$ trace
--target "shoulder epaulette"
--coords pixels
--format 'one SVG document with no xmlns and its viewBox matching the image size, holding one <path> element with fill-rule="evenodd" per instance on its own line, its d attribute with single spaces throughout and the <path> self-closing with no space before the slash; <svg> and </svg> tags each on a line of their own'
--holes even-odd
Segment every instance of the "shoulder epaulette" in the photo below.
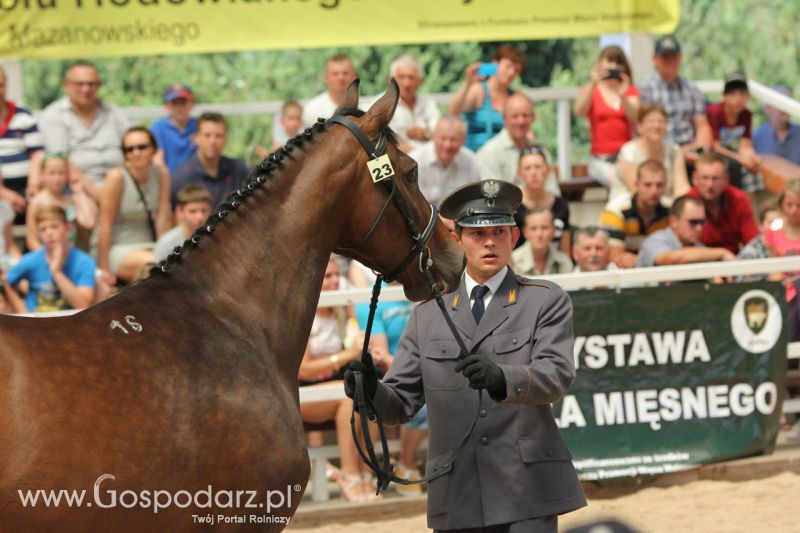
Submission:
<svg viewBox="0 0 800 533">
<path fill-rule="evenodd" d="M 551 289 L 552 287 L 546 284 L 545 284 L 538 280 L 532 279 L 518 275 L 516 277 L 519 284 L 529 286 L 536 286 L 548 289 Z"/>
</svg>

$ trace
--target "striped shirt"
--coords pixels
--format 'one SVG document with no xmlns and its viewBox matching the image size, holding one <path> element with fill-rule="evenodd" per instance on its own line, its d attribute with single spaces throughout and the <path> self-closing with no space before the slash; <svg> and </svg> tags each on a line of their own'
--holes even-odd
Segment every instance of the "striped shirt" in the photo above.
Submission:
<svg viewBox="0 0 800 533">
<path fill-rule="evenodd" d="M 682 145 L 694 142 L 695 137 L 694 118 L 697 114 L 705 117 L 706 105 L 705 99 L 702 93 L 694 83 L 680 76 L 670 85 L 660 77 L 657 72 L 652 72 L 639 87 L 642 103 L 650 103 L 662 105 L 668 113 L 668 130 L 669 136 L 675 143 Z"/>
<path fill-rule="evenodd" d="M 36 120 L 32 113 L 25 108 L 17 107 L 14 102 L 8 101 L 0 104 L 6 106 L 6 118 L 0 126 L 0 174 L 5 182 L 26 179 L 29 173 L 30 154 L 42 148 L 42 139 L 37 127 Z"/>
<path fill-rule="evenodd" d="M 662 198 L 661 203 L 656 207 L 653 218 L 648 224 L 642 218 L 638 211 L 634 195 L 627 195 L 618 198 L 609 203 L 601 213 L 600 218 L 600 226 L 609 233 L 609 246 L 614 247 L 624 247 L 628 251 L 635 253 L 639 251 L 642 243 L 646 237 L 659 230 L 667 228 L 669 224 L 669 208 L 666 201 Z"/>
</svg>

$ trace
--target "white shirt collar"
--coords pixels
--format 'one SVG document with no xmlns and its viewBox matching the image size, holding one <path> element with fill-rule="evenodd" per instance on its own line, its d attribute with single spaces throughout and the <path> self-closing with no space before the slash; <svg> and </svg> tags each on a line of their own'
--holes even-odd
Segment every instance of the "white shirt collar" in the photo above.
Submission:
<svg viewBox="0 0 800 533">
<path fill-rule="evenodd" d="M 487 308 L 492 296 L 498 291 L 508 271 L 508 267 L 506 266 L 482 284 L 489 288 L 489 293 L 483 298 L 484 303 Z M 472 288 L 480 284 L 468 275 L 466 269 L 464 273 L 465 281 L 465 287 L 467 295 L 471 299 Z"/>
</svg>

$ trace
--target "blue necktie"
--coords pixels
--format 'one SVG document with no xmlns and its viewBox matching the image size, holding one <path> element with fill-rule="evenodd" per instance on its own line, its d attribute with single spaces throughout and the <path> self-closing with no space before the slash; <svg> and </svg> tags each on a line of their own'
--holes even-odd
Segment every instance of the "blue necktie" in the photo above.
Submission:
<svg viewBox="0 0 800 533">
<path fill-rule="evenodd" d="M 471 297 L 474 301 L 471 309 L 477 325 L 479 323 L 484 313 L 485 309 L 483 298 L 489 291 L 489 287 L 482 285 L 476 285 L 471 292 Z"/>
</svg>

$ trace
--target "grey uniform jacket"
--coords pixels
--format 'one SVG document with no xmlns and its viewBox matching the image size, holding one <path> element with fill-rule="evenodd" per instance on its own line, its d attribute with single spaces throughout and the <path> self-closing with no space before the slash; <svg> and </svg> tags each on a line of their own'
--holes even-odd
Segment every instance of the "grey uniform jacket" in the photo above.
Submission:
<svg viewBox="0 0 800 533">
<path fill-rule="evenodd" d="M 445 296 L 446 307 L 471 352 L 489 355 L 502 367 L 507 383 L 507 399 L 498 404 L 485 393 L 476 428 L 453 462 L 449 454 L 466 433 L 478 407 L 478 395 L 462 374 L 453 371 L 460 350 L 435 301 L 428 301 L 415 308 L 404 333 L 392 365 L 376 393 L 375 406 L 388 424 L 404 423 L 427 402 L 429 426 L 427 475 L 444 470 L 448 472 L 428 484 L 428 526 L 435 529 L 463 529 L 515 522 L 531 518 L 569 512 L 586 504 L 569 452 L 552 415 L 551 403 L 563 397 L 575 378 L 571 302 L 566 293 L 552 282 L 520 278 L 509 269 L 497 293 L 493 295 L 479 326 L 474 321 L 463 278 L 457 292 Z"/>
</svg>

